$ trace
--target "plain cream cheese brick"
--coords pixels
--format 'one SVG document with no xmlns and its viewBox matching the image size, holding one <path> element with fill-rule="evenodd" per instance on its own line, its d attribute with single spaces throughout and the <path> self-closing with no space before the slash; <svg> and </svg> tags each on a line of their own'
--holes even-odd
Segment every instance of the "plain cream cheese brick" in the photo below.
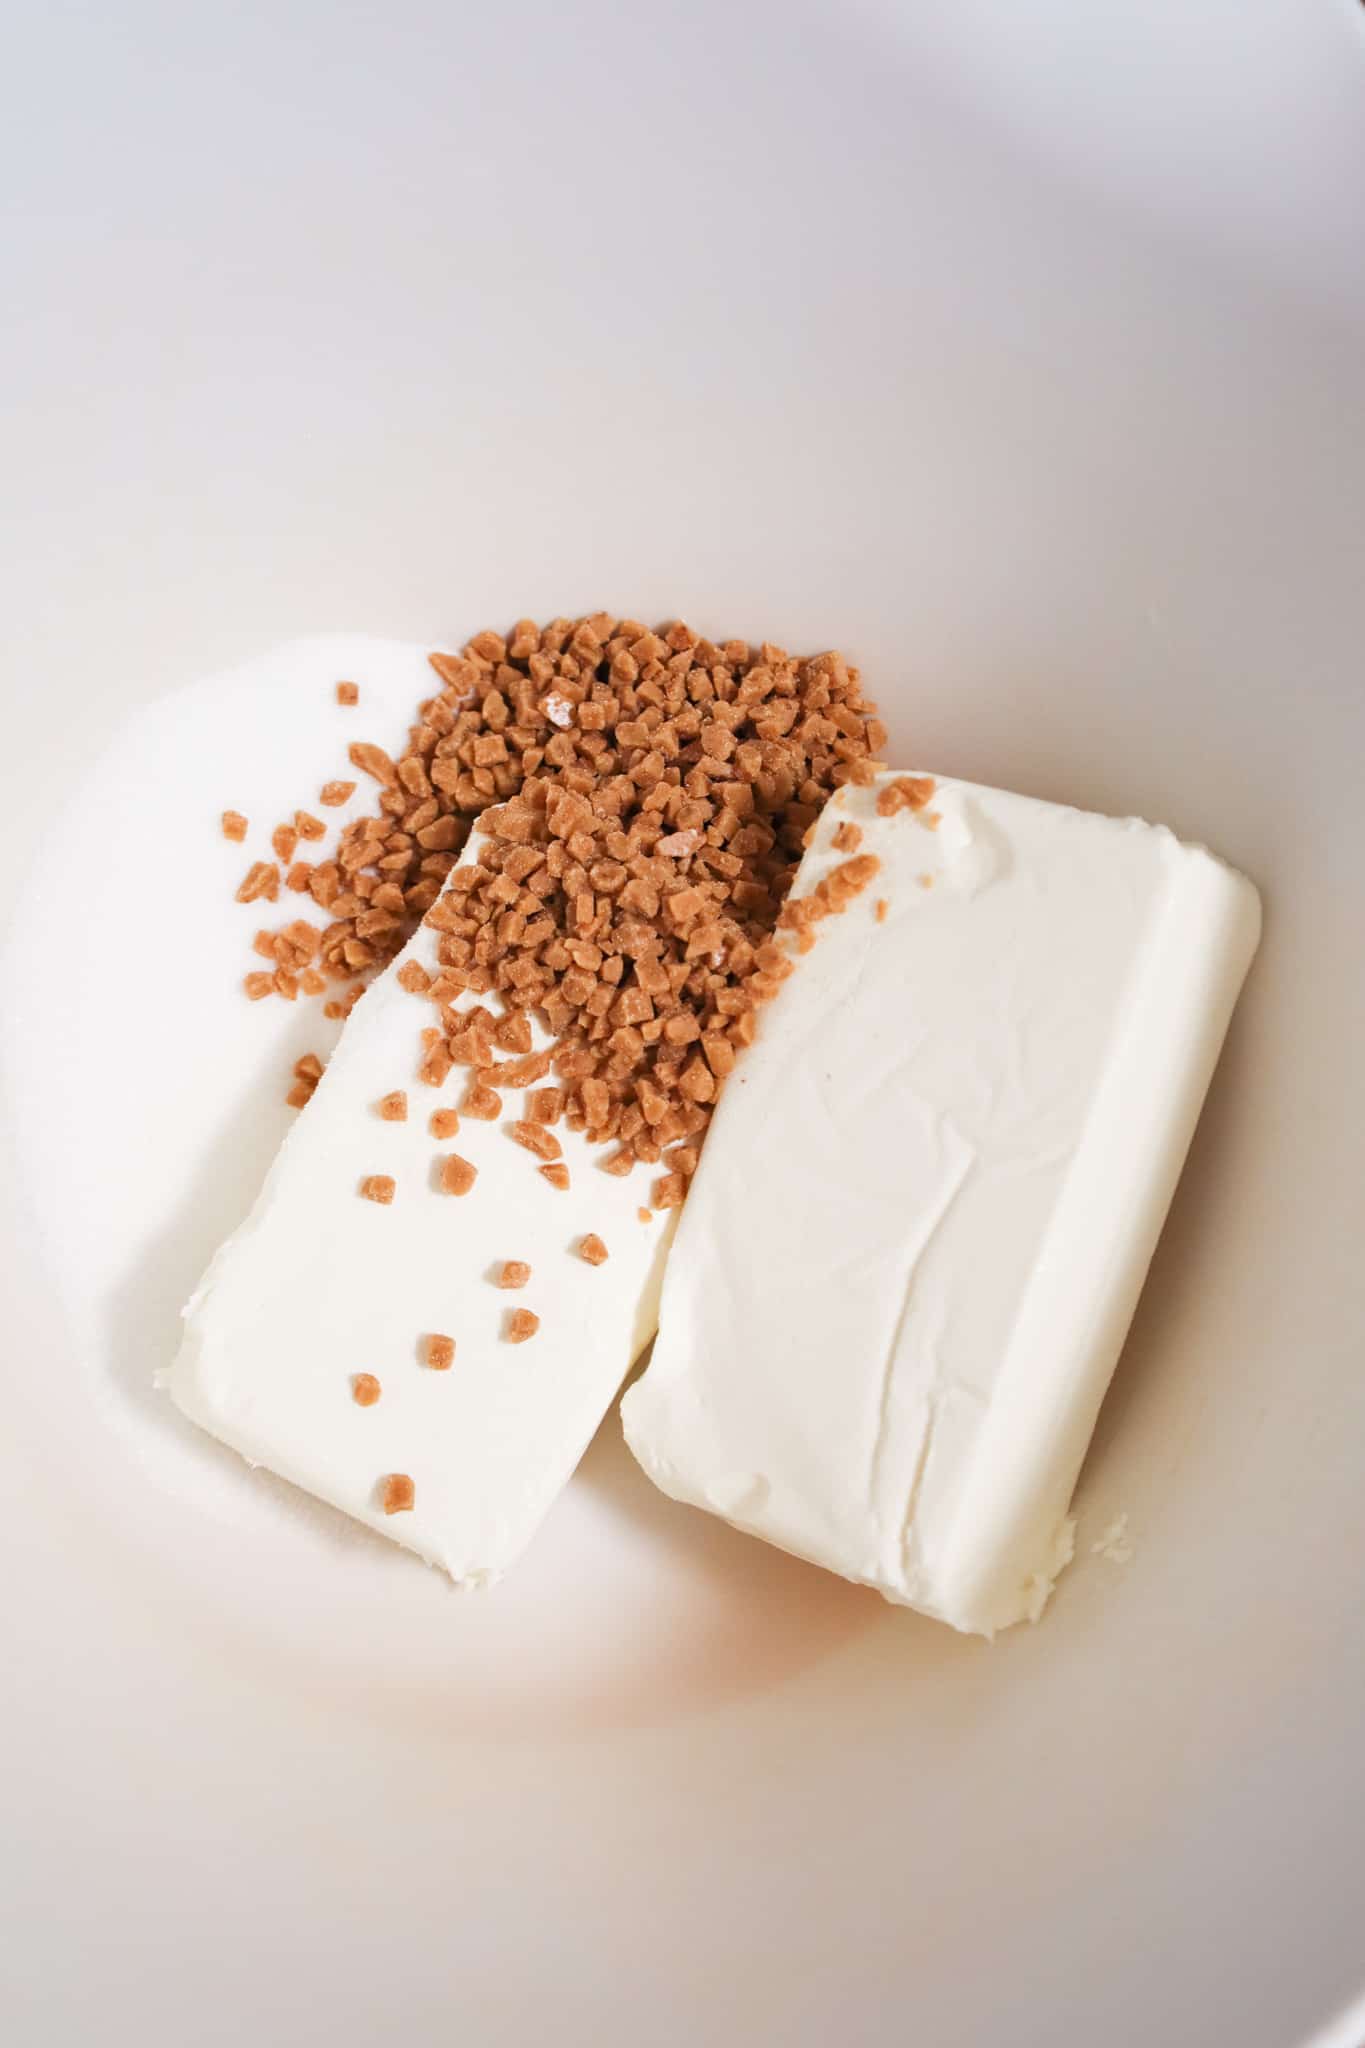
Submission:
<svg viewBox="0 0 1365 2048">
<path fill-rule="evenodd" d="M 186 1415 L 245 1456 L 419 1553 L 466 1585 L 495 1580 L 522 1552 L 571 1473 L 655 1325 L 662 1268 L 677 1211 L 638 1220 L 654 1177 L 646 1170 L 612 1177 L 582 1135 L 555 1125 L 572 1186 L 559 1193 L 539 1175 L 537 1157 L 511 1140 L 507 1127 L 524 1113 L 524 1090 L 508 1091 L 497 1123 L 463 1117 L 456 1137 L 438 1141 L 427 1128 L 433 1109 L 459 1105 L 469 1071 L 457 1067 L 440 1090 L 418 1081 L 422 1028 L 435 1019 L 430 1006 L 398 985 L 398 969 L 411 959 L 434 971 L 437 934 L 424 925 L 353 1011 L 318 1089 L 285 1141 L 248 1218 L 219 1251 L 185 1313 L 185 1339 L 165 1383 Z M 479 1179 L 465 1197 L 437 1191 L 436 1162 L 453 1151 L 477 1166 Z M 415 1480 L 415 1509 L 386 1516 L 377 1495 L 383 1475 L 400 1472 Z M 422 1362 L 422 1339 L 433 1332 L 456 1339 L 453 1368 L 435 1371 Z M 520 1291 L 499 1290 L 492 1276 L 508 1258 L 529 1262 L 532 1277 Z M 390 1174 L 398 1186 L 389 1207 L 361 1198 L 357 1186 L 370 1174 Z M 540 1316 L 538 1334 L 519 1345 L 505 1340 L 506 1320 L 520 1307 Z M 397 1087 L 408 1091 L 408 1121 L 385 1122 L 373 1105 Z M 383 1395 L 371 1408 L 353 1402 L 351 1378 L 363 1371 L 380 1379 Z M 597 1267 L 577 1250 L 588 1232 L 604 1239 L 610 1256 Z"/>
<path fill-rule="evenodd" d="M 852 819 L 882 870 L 843 915 L 831 917 L 767 1011 L 718 1108 L 665 1277 L 660 1333 L 649 1369 L 622 1403 L 628 1444 L 665 1492 L 962 1629 L 986 1633 L 1039 1612 L 1072 1547 L 1069 1501 L 1260 929 L 1259 898 L 1246 879 L 1165 831 L 942 779 L 927 812 L 878 815 L 878 785 L 843 790 L 824 810 L 794 889 L 803 896 L 844 857 L 830 843 L 839 824 Z"/>
</svg>

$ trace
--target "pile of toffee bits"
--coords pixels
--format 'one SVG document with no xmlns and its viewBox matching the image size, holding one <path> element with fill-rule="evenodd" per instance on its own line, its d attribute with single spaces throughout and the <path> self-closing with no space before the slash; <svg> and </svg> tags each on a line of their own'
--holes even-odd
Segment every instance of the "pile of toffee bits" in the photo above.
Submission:
<svg viewBox="0 0 1365 2048">
<path fill-rule="evenodd" d="M 603 1162 L 609 1172 L 662 1163 L 654 1207 L 681 1202 L 720 1086 L 755 1031 L 755 1012 L 793 969 L 776 929 L 807 835 L 826 799 L 845 782 L 870 782 L 886 735 L 852 668 L 835 651 L 800 659 L 773 645 L 707 641 L 679 622 L 657 631 L 602 613 L 475 635 L 459 655 L 431 655 L 442 689 L 425 702 L 400 759 L 361 741 L 350 746 L 350 762 L 378 785 L 375 812 L 346 825 L 331 860 L 292 863 L 283 881 L 331 914 L 308 948 L 298 919 L 283 929 L 285 995 L 304 966 L 331 982 L 369 975 L 395 956 L 424 915 L 439 934 L 436 976 L 408 962 L 403 984 L 436 1006 L 420 1074 L 438 1086 L 457 1062 L 470 1069 L 472 1113 L 499 1116 L 500 1089 L 554 1076 L 532 1105 L 545 1137 L 558 1119 L 612 1150 Z M 847 861 L 787 926 L 805 951 L 815 923 L 864 889 L 879 865 L 867 854 Z M 553 1053 L 531 1055 L 529 1012 L 553 1035 Z M 474 819 L 480 822 L 477 862 L 456 867 Z M 456 1000 L 497 995 L 506 1014 Z"/>
</svg>

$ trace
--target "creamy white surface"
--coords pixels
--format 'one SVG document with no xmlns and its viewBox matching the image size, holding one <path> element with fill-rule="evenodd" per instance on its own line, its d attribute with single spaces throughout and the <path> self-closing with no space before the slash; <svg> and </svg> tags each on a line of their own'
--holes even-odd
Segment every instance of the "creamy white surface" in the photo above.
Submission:
<svg viewBox="0 0 1365 2048">
<path fill-rule="evenodd" d="M 583 1136 L 556 1125 L 572 1185 L 561 1193 L 540 1177 L 537 1157 L 511 1140 L 507 1127 L 524 1113 L 524 1090 L 507 1090 L 497 1123 L 462 1117 L 457 1136 L 438 1141 L 427 1127 L 434 1108 L 457 1107 L 469 1077 L 458 1066 L 440 1090 L 417 1079 L 421 1031 L 436 1013 L 396 981 L 402 961 L 417 959 L 434 971 L 438 935 L 424 926 L 353 1011 L 318 1089 L 287 1138 L 245 1223 L 220 1249 L 187 1309 L 184 1341 L 166 1382 L 184 1413 L 242 1454 L 421 1554 L 463 1584 L 489 1583 L 516 1560 L 570 1475 L 635 1358 L 654 1332 L 663 1261 L 676 1211 L 638 1220 L 649 1199 L 650 1175 L 608 1176 Z M 479 1169 L 470 1194 L 451 1197 L 436 1187 L 438 1160 L 455 1152 Z M 387 1515 L 377 1500 L 382 1476 L 402 1472 L 415 1480 L 415 1509 Z M 453 1368 L 435 1371 L 423 1362 L 423 1338 L 434 1332 L 456 1339 Z M 505 1339 L 506 1319 L 521 1306 L 541 1317 L 538 1333 L 519 1345 Z M 502 1291 L 492 1276 L 506 1259 L 526 1260 L 533 1270 L 525 1288 Z M 359 1196 L 360 1180 L 373 1173 L 393 1176 L 397 1192 L 388 1207 Z M 376 1405 L 361 1408 L 351 1397 L 352 1374 L 373 1372 L 384 1390 Z M 396 1087 L 408 1091 L 408 1121 L 383 1121 L 374 1104 Z M 580 1237 L 592 1231 L 604 1240 L 610 1257 L 595 1268 L 578 1255 Z"/>
<path fill-rule="evenodd" d="M 877 816 L 877 788 L 845 790 L 825 808 L 795 886 L 804 895 L 843 857 L 830 844 L 839 823 L 854 819 L 882 870 L 846 913 L 829 919 L 772 1006 L 720 1104 L 669 1264 L 654 1359 L 621 1408 L 629 1446 L 664 1491 L 962 1629 L 986 1633 L 1039 1612 L 1073 1545 L 1069 1498 L 1144 1277 L 1261 923 L 1257 893 L 1241 876 L 1159 827 L 1114 820 L 967 784 L 940 780 L 929 815 Z"/>
</svg>

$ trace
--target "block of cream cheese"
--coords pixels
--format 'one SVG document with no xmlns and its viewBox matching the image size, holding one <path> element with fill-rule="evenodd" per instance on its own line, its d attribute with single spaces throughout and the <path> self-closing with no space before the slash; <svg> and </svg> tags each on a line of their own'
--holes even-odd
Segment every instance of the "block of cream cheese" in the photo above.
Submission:
<svg viewBox="0 0 1365 2048">
<path fill-rule="evenodd" d="M 886 775 L 874 787 L 845 789 L 824 809 L 794 889 L 805 896 L 843 859 L 834 832 L 852 823 L 881 867 L 863 895 L 817 926 L 818 941 L 783 985 L 721 1099 L 669 1264 L 653 1361 L 622 1404 L 627 1441 L 665 1492 L 963 1630 L 986 1633 L 1039 1613 L 1073 1546 L 1069 1499 L 1161 1227 L 1260 927 L 1259 898 L 1246 879 L 1165 831 L 940 778 L 929 804 L 884 815 Z"/>
<path fill-rule="evenodd" d="M 518 1557 L 569 1477 L 635 1358 L 654 1332 L 662 1268 L 677 1211 L 639 1220 L 649 1178 L 605 1174 L 582 1135 L 556 1125 L 571 1186 L 558 1192 L 507 1129 L 524 1111 L 522 1094 L 508 1091 L 498 1122 L 461 1117 L 457 1135 L 438 1140 L 428 1126 L 434 1109 L 457 1106 L 469 1076 L 458 1067 L 439 1091 L 417 1080 L 422 1031 L 434 1013 L 397 981 L 405 961 L 436 971 L 437 934 L 425 924 L 354 1010 L 321 1083 L 286 1140 L 245 1223 L 219 1251 L 187 1309 L 184 1340 L 166 1383 L 185 1414 L 243 1455 L 406 1545 L 466 1585 L 492 1582 Z M 466 1195 L 441 1192 L 439 1161 L 454 1153 L 478 1170 Z M 413 1481 L 412 1509 L 386 1513 L 382 1483 L 393 1474 Z M 495 1284 L 504 1261 L 528 1263 L 530 1278 L 514 1292 Z M 387 1121 L 375 1105 L 394 1090 L 407 1090 L 407 1120 Z M 359 1185 L 373 1175 L 396 1183 L 390 1204 L 362 1198 Z M 510 1342 L 509 1319 L 521 1308 L 540 1318 L 532 1338 Z M 454 1338 L 454 1360 L 446 1370 L 431 1364 L 430 1336 Z M 364 1373 L 380 1382 L 379 1399 L 361 1406 L 352 1385 Z M 579 1251 L 588 1233 L 606 1244 L 607 1261 L 593 1265 Z"/>
</svg>

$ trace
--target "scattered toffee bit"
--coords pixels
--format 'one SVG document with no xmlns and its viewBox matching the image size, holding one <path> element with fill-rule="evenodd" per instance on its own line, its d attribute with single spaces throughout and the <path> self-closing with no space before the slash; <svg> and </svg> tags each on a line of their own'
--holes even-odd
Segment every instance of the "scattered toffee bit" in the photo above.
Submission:
<svg viewBox="0 0 1365 2048">
<path fill-rule="evenodd" d="M 263 898 L 272 902 L 277 900 L 280 880 L 279 868 L 274 864 L 258 860 L 251 866 L 236 893 L 236 901 L 247 903 Z"/>
<path fill-rule="evenodd" d="M 561 1143 L 545 1125 L 529 1121 L 520 1121 L 513 1124 L 511 1133 L 515 1141 L 544 1160 L 554 1162 L 562 1157 Z"/>
<path fill-rule="evenodd" d="M 396 1189 L 396 1182 L 391 1176 L 379 1174 L 366 1176 L 360 1183 L 359 1193 L 366 1199 L 384 1205 L 390 1205 L 393 1201 Z"/>
<path fill-rule="evenodd" d="M 357 786 L 353 781 L 332 780 L 324 784 L 319 793 L 319 802 L 325 807 L 339 807 L 345 804 L 354 793 Z"/>
<path fill-rule="evenodd" d="M 579 1247 L 579 1254 L 583 1260 L 594 1266 L 599 1266 L 606 1262 L 609 1255 L 607 1247 L 599 1235 L 590 1232 L 581 1239 Z"/>
<path fill-rule="evenodd" d="M 905 808 L 915 812 L 922 811 L 933 796 L 935 789 L 934 778 L 925 776 L 901 776 L 886 785 L 879 791 L 876 801 L 878 815 L 888 818 Z"/>
<path fill-rule="evenodd" d="M 497 1275 L 496 1284 L 499 1288 L 507 1290 L 520 1288 L 526 1285 L 531 1276 L 531 1267 L 527 1262 L 519 1260 L 504 1261 Z"/>
<path fill-rule="evenodd" d="M 881 898 L 876 901 L 874 908 L 875 919 L 879 923 L 885 922 L 889 909 L 888 899 Z"/>
<path fill-rule="evenodd" d="M 300 987 L 303 993 L 310 995 L 322 994 L 327 986 L 325 978 L 313 968 L 305 968 L 300 977 Z"/>
<path fill-rule="evenodd" d="M 253 1001 L 258 1001 L 271 994 L 274 989 L 274 975 L 263 972 L 253 972 L 245 976 L 243 984 L 247 996 Z"/>
<path fill-rule="evenodd" d="M 653 1220 L 653 1212 L 650 1208 L 641 1207 L 637 1209 L 637 1220 L 647 1224 Z"/>
<path fill-rule="evenodd" d="M 297 1109 L 301 1109 L 311 1101 L 314 1090 L 306 1083 L 299 1081 L 292 1085 L 285 1098 L 287 1106 Z"/>
<path fill-rule="evenodd" d="M 505 1333 L 507 1341 L 520 1344 L 535 1335 L 540 1326 L 540 1319 L 535 1313 L 523 1308 L 519 1308 L 511 1313 L 508 1319 Z"/>
<path fill-rule="evenodd" d="M 551 1187 L 559 1191 L 567 1191 L 570 1185 L 569 1169 L 561 1163 L 550 1163 L 539 1166 L 538 1171 Z"/>
<path fill-rule="evenodd" d="M 799 935 L 809 935 L 811 926 L 829 915 L 842 913 L 880 870 L 880 859 L 874 855 L 861 853 L 841 863 L 827 873 L 806 896 L 787 903 L 779 917 L 779 928 L 794 930 Z M 769 957 L 762 962 L 765 977 L 776 982 L 792 971 L 793 963 L 784 954 L 781 968 Z M 775 948 L 760 949 L 770 957 Z"/>
<path fill-rule="evenodd" d="M 287 868 L 292 861 L 298 842 L 299 835 L 294 825 L 282 824 L 275 828 L 271 839 L 272 848 L 281 866 Z"/>
<path fill-rule="evenodd" d="M 677 1171 L 659 1178 L 654 1184 L 652 1191 L 652 1203 L 655 1211 L 681 1206 L 686 1194 L 686 1183 L 683 1175 Z"/>
<path fill-rule="evenodd" d="M 403 1122 L 407 1120 L 408 1106 L 406 1091 L 400 1089 L 391 1091 L 381 1098 L 376 1105 L 377 1113 L 382 1120 L 393 1122 Z"/>
<path fill-rule="evenodd" d="M 324 1070 L 323 1063 L 319 1056 L 311 1052 L 303 1055 L 294 1063 L 293 1072 L 298 1079 L 316 1084 L 322 1077 Z"/>
<path fill-rule="evenodd" d="M 831 844 L 836 851 L 854 853 L 862 843 L 862 829 L 851 821 L 845 821 L 839 825 L 832 836 Z"/>
<path fill-rule="evenodd" d="M 352 742 L 348 749 L 348 756 L 352 764 L 382 784 L 391 786 L 396 780 L 396 768 L 390 757 L 382 748 L 367 742 Z"/>
<path fill-rule="evenodd" d="M 324 837 L 327 829 L 324 822 L 309 812 L 297 810 L 294 815 L 294 826 L 299 838 L 306 841 L 315 841 Z"/>
<path fill-rule="evenodd" d="M 440 1163 L 440 1186 L 443 1193 L 462 1197 L 471 1190 L 477 1177 L 477 1168 L 458 1154 L 449 1154 Z"/>
<path fill-rule="evenodd" d="M 496 1121 L 502 1113 L 502 1098 L 494 1089 L 472 1082 L 460 1104 L 460 1112 L 472 1118 L 487 1121 Z"/>
<path fill-rule="evenodd" d="M 450 1336 L 438 1333 L 429 1335 L 425 1340 L 424 1357 L 427 1367 L 433 1370 L 446 1371 L 452 1367 L 455 1355 L 455 1341 Z"/>
<path fill-rule="evenodd" d="M 549 1126 L 558 1122 L 563 1114 L 565 1105 L 565 1090 L 557 1088 L 534 1089 L 527 1097 L 528 1121 Z"/>
<path fill-rule="evenodd" d="M 359 690 L 357 684 L 352 681 L 339 681 L 336 685 L 336 700 L 340 706 L 353 706 L 359 702 Z"/>
<path fill-rule="evenodd" d="M 372 1406 L 380 1399 L 382 1391 L 381 1383 L 376 1376 L 367 1372 L 361 1372 L 352 1377 L 352 1397 L 356 1404 L 365 1407 Z"/>
<path fill-rule="evenodd" d="M 409 1510 L 415 1506 L 415 1483 L 408 1474 L 391 1474 L 384 1477 L 380 1483 L 380 1502 L 386 1515 Z"/>
<path fill-rule="evenodd" d="M 245 839 L 248 828 L 248 821 L 245 815 L 233 810 L 225 810 L 221 815 L 221 828 L 224 837 L 231 841 L 239 843 Z"/>
<path fill-rule="evenodd" d="M 458 1113 L 452 1108 L 442 1108 L 433 1112 L 429 1120 L 429 1128 L 431 1135 L 440 1140 L 445 1140 L 457 1135 L 460 1126 Z"/>
</svg>

